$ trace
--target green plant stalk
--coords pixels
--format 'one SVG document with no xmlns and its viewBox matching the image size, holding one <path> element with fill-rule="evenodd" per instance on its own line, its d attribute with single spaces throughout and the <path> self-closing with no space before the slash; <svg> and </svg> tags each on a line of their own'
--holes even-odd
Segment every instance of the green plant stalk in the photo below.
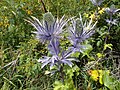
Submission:
<svg viewBox="0 0 120 90">
<path fill-rule="evenodd" d="M 44 11 L 45 13 L 48 12 L 44 3 L 43 0 L 40 0 L 43 6 Z"/>
<path fill-rule="evenodd" d="M 57 2 L 57 17 L 59 17 L 59 3 L 60 5 L 59 0 L 57 0 L 58 4 Z"/>
<path fill-rule="evenodd" d="M 60 77 L 63 84 L 64 84 L 64 75 L 65 75 L 63 70 L 63 66 L 61 66 L 60 69 Z"/>
<path fill-rule="evenodd" d="M 110 32 L 112 25 L 111 23 L 108 28 L 108 34 Z M 107 41 L 108 37 L 106 35 L 105 42 L 106 45 Z M 112 21 L 113 17 L 112 18 L 112 13 L 110 16 L 110 21 Z"/>
</svg>

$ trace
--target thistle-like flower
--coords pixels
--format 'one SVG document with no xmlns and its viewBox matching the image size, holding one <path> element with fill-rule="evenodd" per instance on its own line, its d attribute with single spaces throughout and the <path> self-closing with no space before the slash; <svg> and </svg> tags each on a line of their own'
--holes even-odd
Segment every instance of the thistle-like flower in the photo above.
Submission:
<svg viewBox="0 0 120 90">
<path fill-rule="evenodd" d="M 45 56 L 41 59 L 40 59 L 37 61 L 42 63 L 42 64 L 41 68 L 45 68 L 43 67 L 49 64 L 50 66 L 50 70 L 53 66 L 57 66 L 59 71 L 61 64 L 66 64 L 70 66 L 71 68 L 73 63 L 70 61 L 78 61 L 74 58 L 70 58 L 70 56 L 72 53 L 72 51 L 71 50 L 63 51 L 60 53 L 59 45 L 57 41 L 56 40 L 55 38 L 54 40 L 52 40 L 49 46 L 49 50 L 53 53 L 51 53 L 52 56 L 51 57 L 47 56 Z"/>
<path fill-rule="evenodd" d="M 42 23 L 36 18 L 32 16 L 30 16 L 32 17 L 25 20 L 28 22 L 38 30 L 34 32 L 36 35 L 37 39 L 38 39 L 43 43 L 45 43 L 47 41 L 52 41 L 50 40 L 55 39 L 59 40 L 61 38 L 60 34 L 63 32 L 63 28 L 67 23 L 69 20 L 64 19 L 65 16 L 64 16 L 59 20 L 57 17 L 56 21 L 53 16 L 49 11 L 48 13 L 44 14 L 43 19 L 43 23 Z"/>
<path fill-rule="evenodd" d="M 107 8 L 105 9 L 108 14 L 110 15 L 110 19 L 105 19 L 105 20 L 107 23 L 113 25 L 111 24 L 116 25 L 117 25 L 118 19 L 113 19 L 113 15 L 117 13 L 119 10 L 120 12 L 120 9 L 116 9 L 114 5 L 113 5 L 109 8 Z"/>
<path fill-rule="evenodd" d="M 96 6 L 100 6 L 101 4 L 104 0 L 90 0 L 92 3 L 93 4 Z"/>
<path fill-rule="evenodd" d="M 105 10 L 109 15 L 113 15 L 119 11 L 120 11 L 120 9 L 116 9 L 115 6 L 111 6 L 110 8 L 106 8 Z"/>
<path fill-rule="evenodd" d="M 71 43 L 72 43 L 72 47 L 69 47 L 73 49 L 73 51 L 77 52 L 76 51 L 82 52 L 81 51 L 80 47 L 81 48 L 86 48 L 80 44 L 82 42 L 91 36 L 92 36 L 93 33 L 94 35 L 95 30 L 94 29 L 97 22 L 96 20 L 95 24 L 92 24 L 92 18 L 88 24 L 87 23 L 86 21 L 83 25 L 83 23 L 82 19 L 81 14 L 79 19 L 73 19 L 71 20 L 72 24 L 73 25 L 69 28 L 70 34 L 70 36 L 68 37 Z"/>
<path fill-rule="evenodd" d="M 105 19 L 108 24 L 118 25 L 117 22 L 118 24 L 118 19 L 108 20 L 110 19 Z"/>
</svg>

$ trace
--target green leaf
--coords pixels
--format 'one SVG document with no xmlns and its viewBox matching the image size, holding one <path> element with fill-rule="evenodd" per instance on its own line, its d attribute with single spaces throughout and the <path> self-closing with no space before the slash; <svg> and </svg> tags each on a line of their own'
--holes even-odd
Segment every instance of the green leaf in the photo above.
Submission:
<svg viewBox="0 0 120 90">
<path fill-rule="evenodd" d="M 100 58 L 102 58 L 103 54 L 99 53 L 97 53 L 97 57 Z"/>
<path fill-rule="evenodd" d="M 3 77 L 5 80 L 15 87 L 17 86 L 11 81 L 5 77 Z"/>
<path fill-rule="evenodd" d="M 78 52 L 76 52 L 72 54 L 71 57 L 77 57 L 75 58 L 79 57 L 80 53 Z"/>
<path fill-rule="evenodd" d="M 52 86 L 54 86 L 54 90 L 64 90 L 65 89 L 63 84 L 59 81 L 55 81 L 54 85 Z"/>
<path fill-rule="evenodd" d="M 85 53 L 91 53 L 89 52 L 93 50 L 93 49 L 91 45 L 89 44 L 84 45 L 84 47 L 86 47 L 81 50 Z"/>
<path fill-rule="evenodd" d="M 111 90 L 115 90 L 113 89 L 114 87 L 113 82 L 113 78 L 109 76 L 109 73 L 108 72 L 104 72 L 103 75 L 103 81 L 104 85 L 110 89 Z"/>
<path fill-rule="evenodd" d="M 102 42 L 102 40 L 100 40 L 97 42 L 97 46 L 101 46 Z"/>
<path fill-rule="evenodd" d="M 5 81 L 1 89 L 0 90 L 10 90 L 9 86 L 11 86 Z"/>
<path fill-rule="evenodd" d="M 82 55 L 83 53 L 82 57 L 85 57 L 83 56 L 87 55 L 89 59 L 94 59 L 90 57 L 89 54 L 93 49 L 91 45 L 90 44 L 86 44 L 86 46 L 85 44 L 83 49 L 82 47 Z"/>
<path fill-rule="evenodd" d="M 117 83 L 115 83 L 116 87 L 115 85 L 116 89 L 117 90 L 119 90 L 120 88 L 120 81 L 116 81 L 118 80 L 114 81 Z"/>
<path fill-rule="evenodd" d="M 112 46 L 114 45 L 111 44 L 105 44 L 104 46 L 104 50 L 106 50 L 108 48 L 112 50 Z"/>
<path fill-rule="evenodd" d="M 55 20 L 54 17 L 51 12 L 48 12 L 43 15 L 43 20 L 47 22 L 49 27 L 50 26 L 54 23 Z"/>
</svg>

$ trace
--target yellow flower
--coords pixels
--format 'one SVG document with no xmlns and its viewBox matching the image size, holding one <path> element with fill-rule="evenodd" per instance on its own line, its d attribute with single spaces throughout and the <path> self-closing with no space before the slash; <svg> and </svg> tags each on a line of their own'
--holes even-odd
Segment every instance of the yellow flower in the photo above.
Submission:
<svg viewBox="0 0 120 90">
<path fill-rule="evenodd" d="M 32 13 L 32 11 L 31 10 L 27 10 L 27 14 L 31 15 Z"/>
<path fill-rule="evenodd" d="M 4 25 L 3 24 L 3 22 L 0 22 L 0 26 Z"/>
<path fill-rule="evenodd" d="M 98 81 L 99 79 L 99 83 L 102 84 L 103 84 L 103 76 L 105 72 L 109 75 L 110 71 L 109 73 L 109 70 L 89 70 L 88 73 L 94 81 Z"/>
<path fill-rule="evenodd" d="M 89 16 L 89 14 L 84 13 L 84 16 L 88 18 Z"/>
<path fill-rule="evenodd" d="M 98 70 L 89 70 L 88 72 L 91 77 L 94 81 L 97 81 L 99 78 L 99 74 Z"/>
<path fill-rule="evenodd" d="M 105 10 L 105 8 L 103 8 L 97 12 L 100 14 L 103 14 Z"/>
<path fill-rule="evenodd" d="M 4 26 L 7 27 L 9 26 L 9 23 L 4 23 Z"/>
<path fill-rule="evenodd" d="M 92 15 L 88 18 L 90 18 L 94 20 L 96 18 L 95 14 L 90 14 Z"/>
<path fill-rule="evenodd" d="M 100 7 L 98 7 L 98 10 L 100 10 Z"/>
</svg>

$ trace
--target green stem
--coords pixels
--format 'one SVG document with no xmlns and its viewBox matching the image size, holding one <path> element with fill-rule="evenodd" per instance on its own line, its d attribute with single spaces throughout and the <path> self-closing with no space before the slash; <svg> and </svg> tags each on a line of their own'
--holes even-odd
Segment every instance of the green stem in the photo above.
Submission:
<svg viewBox="0 0 120 90">
<path fill-rule="evenodd" d="M 63 66 L 61 66 L 60 69 L 60 75 L 62 83 L 64 83 L 64 77 Z"/>
</svg>

